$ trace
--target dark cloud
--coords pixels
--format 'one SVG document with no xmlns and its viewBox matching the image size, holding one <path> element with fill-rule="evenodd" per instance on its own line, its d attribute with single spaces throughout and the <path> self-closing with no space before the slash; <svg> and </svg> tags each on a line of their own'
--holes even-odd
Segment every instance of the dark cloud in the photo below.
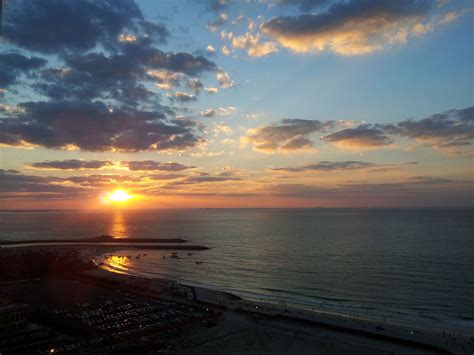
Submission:
<svg viewBox="0 0 474 355">
<path fill-rule="evenodd" d="M 87 194 L 87 191 L 79 187 L 60 185 L 61 178 L 48 177 L 29 175 L 25 175 L 18 172 L 0 171 L 0 191 L 2 194 L 1 198 L 40 198 L 47 194 L 53 197 L 62 197 L 64 198 L 77 197 L 81 195 Z"/>
<path fill-rule="evenodd" d="M 195 168 L 194 166 L 189 166 L 174 162 L 169 162 L 163 163 L 151 160 L 143 160 L 141 161 L 122 161 L 120 165 L 127 166 L 130 171 L 152 171 L 156 170 L 161 171 L 183 171 L 183 170 Z"/>
<path fill-rule="evenodd" d="M 133 185 L 141 181 L 141 177 L 120 175 L 114 174 L 93 174 L 91 175 L 72 176 L 65 178 L 61 179 L 61 181 L 70 182 L 81 186 L 95 189 L 107 187 L 112 186 L 116 186 L 117 184 L 124 185 Z"/>
<path fill-rule="evenodd" d="M 20 171 L 13 169 L 0 169 L 0 174 L 20 174 Z"/>
<path fill-rule="evenodd" d="M 83 56 L 78 55 L 65 57 L 65 64 L 68 66 L 64 69 L 49 69 L 42 72 L 41 79 L 35 86 L 41 93 L 54 100 L 74 99 L 84 100 L 101 97 L 106 98 L 113 98 L 123 103 L 129 100 L 132 102 L 140 102 L 150 97 L 152 93 L 138 82 L 145 76 L 145 70 L 132 58 L 122 55 L 116 55 L 106 56 L 101 53 L 91 53 Z"/>
<path fill-rule="evenodd" d="M 87 0 L 83 1 L 75 0 L 56 0 L 40 1 L 16 0 L 5 2 L 3 18 L 4 22 L 3 35 L 8 42 L 27 49 L 44 53 L 58 53 L 64 51 L 83 51 L 93 49 L 99 45 L 109 48 L 117 44 L 120 34 L 140 31 L 159 41 L 164 41 L 169 33 L 163 26 L 145 21 L 139 7 L 131 0 Z"/>
<path fill-rule="evenodd" d="M 9 145 L 33 144 L 55 149 L 73 145 L 83 150 L 95 151 L 114 150 L 128 151 L 185 149 L 194 146 L 202 139 L 199 124 L 188 119 L 174 119 L 175 110 L 160 103 L 161 95 L 156 90 L 157 79 L 149 72 L 166 71 L 186 79 L 193 94 L 176 94 L 173 99 L 182 103 L 195 102 L 203 86 L 198 77 L 210 71 L 218 72 L 217 65 L 205 57 L 184 52 L 166 52 L 154 46 L 167 40 L 169 33 L 163 25 L 146 20 L 134 0 L 67 0 L 33 1 L 19 0 L 6 3 L 4 10 L 4 35 L 9 46 L 17 46 L 23 50 L 56 55 L 50 63 L 54 63 L 55 67 L 47 67 L 31 76 L 29 81 L 17 82 L 37 94 L 44 95 L 44 102 L 29 102 L 16 105 L 27 112 L 4 112 L 6 116 L 0 118 L 0 142 Z M 9 53 L 0 55 L 0 80 L 3 86 L 14 83 L 23 74 L 46 65 L 45 59 Z M 176 79 L 173 83 L 178 84 L 181 79 Z"/>
<path fill-rule="evenodd" d="M 375 164 L 366 162 L 358 161 L 347 161 L 337 162 L 325 161 L 321 161 L 314 164 L 310 164 L 298 167 L 287 167 L 277 168 L 271 169 L 274 171 L 293 172 L 314 171 L 321 172 L 326 172 L 338 170 L 353 170 L 364 169 L 375 166 Z"/>
<path fill-rule="evenodd" d="M 95 98 L 115 99 L 119 103 L 134 106 L 149 101 L 156 102 L 158 98 L 156 94 L 145 87 L 144 82 L 153 82 L 154 78 L 159 82 L 163 82 L 161 78 L 156 78 L 149 74 L 151 70 L 164 70 L 174 73 L 180 73 L 188 75 L 200 75 L 207 71 L 216 70 L 215 64 L 205 58 L 186 53 L 166 53 L 158 49 L 135 43 L 124 45 L 124 53 L 108 55 L 101 53 L 91 53 L 84 55 L 70 55 L 65 57 L 66 68 L 60 69 L 49 69 L 41 72 L 41 78 L 34 87 L 40 92 L 53 100 L 74 99 L 85 100 Z M 197 95 L 203 83 L 194 78 L 190 80 L 191 88 Z M 177 78 L 173 81 L 177 82 Z"/>
<path fill-rule="evenodd" d="M 307 138 L 305 137 L 300 136 L 293 138 L 286 142 L 280 149 L 284 151 L 294 151 L 298 150 L 311 149 L 313 146 L 313 142 Z"/>
<path fill-rule="evenodd" d="M 353 127 L 345 128 L 355 123 L 348 121 L 329 121 L 323 122 L 314 120 L 286 119 L 276 123 L 249 129 L 242 139 L 242 144 L 251 143 L 255 150 L 264 152 L 287 151 L 296 151 L 310 148 L 314 145 L 309 136 L 315 132 L 331 131 L 320 138 L 324 142 L 334 144 L 342 148 L 353 149 L 366 149 L 390 146 L 400 137 L 415 140 L 419 143 L 432 147 L 448 154 L 470 154 L 469 148 L 474 145 L 474 106 L 460 109 L 451 109 L 419 120 L 411 119 L 391 124 L 362 124 Z M 215 110 L 210 109 L 199 113 L 203 116 L 212 117 L 216 114 Z M 391 169 L 390 165 L 379 166 L 380 169 Z"/>
<path fill-rule="evenodd" d="M 313 199 L 317 203 L 329 205 L 360 206 L 458 206 L 472 206 L 473 199 L 472 192 L 474 182 L 437 177 L 418 176 L 399 181 L 375 183 L 348 183 L 333 187 L 324 187 L 302 184 L 279 184 L 266 186 L 258 193 L 284 198 L 290 198 Z"/>
<path fill-rule="evenodd" d="M 10 85 L 16 83 L 21 75 L 28 73 L 41 67 L 46 65 L 47 61 L 45 59 L 37 57 L 27 57 L 23 55 L 15 53 L 5 53 L 0 55 L 0 88 L 4 89 Z"/>
<path fill-rule="evenodd" d="M 314 132 L 321 131 L 334 127 L 335 122 L 329 121 L 324 123 L 317 120 L 291 119 L 283 119 L 280 123 L 263 126 L 248 130 L 244 141 L 253 144 L 254 149 L 258 151 L 269 152 L 274 152 L 279 150 L 288 151 L 305 149 L 313 147 L 312 142 L 306 137 Z"/>
<path fill-rule="evenodd" d="M 378 172 L 391 170 L 398 169 L 401 167 L 419 164 L 416 162 L 411 162 L 392 164 L 379 164 L 360 161 L 342 161 L 338 162 L 328 161 L 321 161 L 317 163 L 294 167 L 288 167 L 274 168 L 270 169 L 271 171 L 282 172 L 294 173 L 305 172 L 330 172 L 335 171 L 358 170 L 365 170 L 369 172 Z"/>
<path fill-rule="evenodd" d="M 406 41 L 406 33 L 410 32 L 415 24 L 429 12 L 433 5 L 434 1 L 428 0 L 349 0 L 336 3 L 323 12 L 293 16 L 273 18 L 262 25 L 263 32 L 273 37 L 284 46 L 298 52 L 304 52 L 330 50 L 343 55 L 350 55 L 371 53 L 389 43 Z M 307 8 L 319 1 L 298 1 L 302 6 Z M 296 3 L 290 0 L 284 2 Z"/>
<path fill-rule="evenodd" d="M 187 103 L 197 101 L 197 97 L 195 95 L 183 92 L 176 92 L 174 93 L 168 95 L 168 96 L 172 101 L 176 101 L 182 103 Z"/>
<path fill-rule="evenodd" d="M 341 184 L 340 187 L 346 191 L 352 193 L 365 193 L 369 191 L 403 191 L 401 190 L 416 191 L 423 187 L 432 187 L 432 185 L 445 186 L 454 185 L 452 186 L 461 185 L 466 185 L 464 184 L 472 185 L 474 181 L 460 180 L 439 177 L 425 176 L 415 176 L 399 182 L 387 183 L 362 183 L 358 182 Z"/>
<path fill-rule="evenodd" d="M 109 160 L 85 160 L 72 159 L 68 160 L 50 161 L 39 162 L 35 162 L 30 164 L 31 167 L 39 169 L 47 169 L 70 170 L 95 169 L 99 169 L 105 167 L 113 165 L 113 162 Z"/>
<path fill-rule="evenodd" d="M 153 180 L 161 181 L 166 180 L 174 180 L 186 177 L 186 175 L 180 174 L 150 174 L 152 175 L 147 175 L 146 178 Z"/>
<path fill-rule="evenodd" d="M 264 188 L 261 192 L 264 193 L 277 196 L 285 197 L 308 198 L 312 198 L 324 196 L 330 196 L 335 193 L 333 189 L 323 188 L 309 185 L 301 184 L 279 184 L 275 185 L 271 185 Z"/>
<path fill-rule="evenodd" d="M 392 124 L 366 124 L 351 128 L 341 130 L 321 137 L 323 141 L 337 144 L 346 148 L 366 148 L 387 146 L 393 143 L 396 137 L 401 137 L 416 140 L 439 149 L 448 153 L 453 152 L 457 152 L 464 147 L 468 147 L 474 145 L 474 106 L 462 109 L 451 109 L 442 113 L 438 113 L 419 120 L 411 119 Z"/>
<path fill-rule="evenodd" d="M 199 94 L 204 87 L 204 86 L 200 80 L 195 78 L 188 81 L 186 85 L 188 89 L 190 89 L 194 96 L 195 95 L 199 95 Z"/>
<path fill-rule="evenodd" d="M 185 179 L 178 182 L 174 184 L 174 186 L 185 185 L 191 185 L 205 183 L 215 183 L 233 181 L 241 181 L 242 179 L 243 178 L 228 176 L 212 176 L 206 173 L 207 174 L 189 176 Z"/>
<path fill-rule="evenodd" d="M 361 125 L 357 127 L 345 129 L 320 137 L 323 141 L 337 144 L 347 148 L 365 148 L 385 146 L 393 143 L 392 139 L 388 137 L 384 130 L 370 125 Z"/>
<path fill-rule="evenodd" d="M 438 113 L 419 120 L 410 119 L 391 125 L 385 125 L 384 128 L 388 133 L 422 141 L 430 142 L 435 146 L 447 148 L 470 145 L 474 144 L 474 106 L 462 109 L 452 109 L 442 113 Z"/>
<path fill-rule="evenodd" d="M 157 111 L 146 111 L 110 108 L 103 103 L 97 102 L 32 102 L 20 104 L 26 110 L 14 119 L 0 118 L 0 143 L 16 146 L 26 143 L 43 146 L 48 148 L 63 149 L 70 145 L 86 151 L 126 151 L 130 152 L 152 150 L 181 150 L 195 146 L 201 141 L 199 123 L 188 119 L 167 119 L 164 113 Z"/>
<path fill-rule="evenodd" d="M 202 56 L 196 56 L 190 53 L 182 52 L 172 53 L 174 52 L 164 52 L 156 48 L 150 46 L 146 43 L 140 42 L 131 42 L 122 44 L 123 54 L 135 60 L 135 61 L 152 69 L 165 69 L 174 72 L 182 73 L 188 75 L 198 75 L 205 72 L 214 71 L 218 70 L 216 64 Z"/>
<path fill-rule="evenodd" d="M 237 177 L 217 176 L 190 176 L 192 177 L 188 177 L 185 181 L 185 183 L 189 183 L 193 184 L 198 183 L 221 182 L 228 181 L 239 181 L 243 179 Z"/>
</svg>

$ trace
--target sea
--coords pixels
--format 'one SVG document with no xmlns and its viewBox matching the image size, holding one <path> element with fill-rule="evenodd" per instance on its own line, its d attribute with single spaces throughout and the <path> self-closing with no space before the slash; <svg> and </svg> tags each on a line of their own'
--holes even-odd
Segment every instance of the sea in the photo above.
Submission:
<svg viewBox="0 0 474 355">
<path fill-rule="evenodd" d="M 341 313 L 391 322 L 474 334 L 474 208 L 403 208 L 397 209 L 382 208 L 378 209 L 215 209 L 159 210 L 31 211 L 0 212 L 0 240 L 15 241 L 37 239 L 74 239 L 91 237 L 103 234 L 132 238 L 184 238 L 191 244 L 207 246 L 209 251 L 180 251 L 177 258 L 170 258 L 170 250 L 136 250 L 128 248 L 98 258 L 108 270 L 150 278 L 157 277 L 177 280 L 185 284 L 198 285 L 230 292 L 250 299 L 321 311 Z"/>
</svg>

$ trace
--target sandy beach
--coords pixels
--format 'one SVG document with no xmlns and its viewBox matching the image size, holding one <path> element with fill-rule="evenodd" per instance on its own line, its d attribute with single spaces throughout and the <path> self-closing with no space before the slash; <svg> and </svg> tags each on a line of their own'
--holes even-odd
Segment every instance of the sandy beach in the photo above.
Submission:
<svg viewBox="0 0 474 355">
<path fill-rule="evenodd" d="M 432 353 L 471 354 L 474 350 L 474 334 L 440 332 L 414 325 L 400 324 L 321 310 L 307 310 L 281 305 L 244 299 L 230 293 L 199 286 L 182 284 L 173 280 L 155 279 L 146 279 L 136 276 L 117 274 L 112 268 L 107 271 L 99 269 L 92 271 L 86 271 L 87 277 L 98 284 L 110 282 L 133 292 L 137 292 L 133 285 L 140 285 L 140 292 L 152 297 L 157 297 L 190 304 L 208 305 L 224 311 L 224 328 L 229 326 L 229 332 L 220 333 L 221 323 L 216 327 L 217 333 L 210 333 L 205 336 L 212 339 L 197 347 L 193 345 L 194 350 L 183 351 L 187 354 L 212 353 L 212 348 L 225 339 L 231 339 L 242 333 L 247 339 L 249 335 L 245 332 L 234 330 L 246 327 L 247 317 L 259 323 L 260 331 L 273 333 L 277 330 L 286 334 L 294 333 L 299 326 L 308 329 L 313 327 L 337 334 L 338 343 L 345 344 L 338 336 L 366 346 L 378 345 L 372 353 L 377 353 L 378 349 L 389 349 L 388 353 Z M 81 258 L 85 263 L 92 260 L 99 266 L 98 257 L 112 253 L 121 255 L 125 245 L 116 245 L 109 243 L 94 243 L 96 244 L 42 245 L 28 246 L 24 245 L 13 248 L 3 248 L 4 251 L 19 253 L 23 251 L 50 252 L 66 253 L 72 250 L 78 251 Z M 303 336 L 302 347 L 308 350 L 315 346 L 314 341 Z M 246 341 L 237 343 L 251 345 L 254 340 L 254 335 Z M 267 344 L 269 349 L 279 348 L 276 342 Z M 132 243 L 139 249 L 141 245 Z M 267 324 L 261 330 L 262 324 Z"/>
</svg>

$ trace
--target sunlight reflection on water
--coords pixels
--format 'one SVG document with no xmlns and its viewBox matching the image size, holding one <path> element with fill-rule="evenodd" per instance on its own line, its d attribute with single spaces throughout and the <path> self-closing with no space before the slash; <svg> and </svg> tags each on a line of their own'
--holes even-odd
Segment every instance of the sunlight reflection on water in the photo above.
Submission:
<svg viewBox="0 0 474 355">
<path fill-rule="evenodd" d="M 108 233 L 116 238 L 126 238 L 127 236 L 127 225 L 125 217 L 122 211 L 116 211 L 113 215 L 110 227 L 110 232 Z"/>
</svg>

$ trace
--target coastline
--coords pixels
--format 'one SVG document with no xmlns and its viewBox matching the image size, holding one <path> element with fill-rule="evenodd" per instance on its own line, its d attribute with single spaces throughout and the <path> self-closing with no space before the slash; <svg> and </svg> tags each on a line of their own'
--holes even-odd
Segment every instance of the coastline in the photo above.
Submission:
<svg viewBox="0 0 474 355">
<path fill-rule="evenodd" d="M 289 320 L 301 323 L 324 327 L 370 338 L 389 341 L 393 341 L 403 344 L 438 353 L 471 354 L 474 350 L 474 334 L 463 334 L 455 332 L 448 332 L 438 331 L 414 324 L 409 325 L 391 321 L 383 321 L 368 317 L 353 316 L 342 312 L 332 312 L 321 310 L 310 310 L 285 305 L 281 305 L 244 298 L 227 291 L 207 287 L 205 285 L 158 278 L 147 278 L 136 275 L 131 275 L 119 270 L 101 268 L 105 273 L 116 274 L 125 279 L 145 280 L 152 283 L 163 284 L 163 282 L 173 282 L 179 286 L 192 289 L 196 301 L 213 307 L 220 307 L 229 312 L 246 313 L 251 316 L 268 317 L 272 319 Z M 108 278 L 107 274 L 101 277 Z"/>
<path fill-rule="evenodd" d="M 400 344 L 437 353 L 470 354 L 474 351 L 474 336 L 472 335 L 439 332 L 414 326 L 410 327 L 392 322 L 382 322 L 372 319 L 344 314 L 327 312 L 316 310 L 311 311 L 299 308 L 256 301 L 245 299 L 227 292 L 194 285 L 182 284 L 178 281 L 156 278 L 150 279 L 108 271 L 99 268 L 91 271 L 84 271 L 79 274 L 80 278 L 86 275 L 99 284 L 106 284 L 125 289 L 131 292 L 141 292 L 151 297 L 167 298 L 184 303 L 206 305 L 234 314 L 247 314 L 252 318 L 294 322 L 323 328 L 372 339 Z M 130 247 L 130 245 L 111 245 L 101 242 L 81 244 L 57 245 L 30 246 L 20 245 L 16 247 L 0 248 L 2 250 L 10 252 L 14 250 L 30 252 L 52 250 L 60 254 L 73 250 L 79 253 L 83 262 L 87 263 L 106 253 L 121 251 L 125 246 Z M 148 246 L 137 243 L 130 243 L 139 250 L 143 247 L 178 249 L 193 247 L 180 245 L 175 246 L 169 245 Z M 140 284 L 140 290 L 136 289 Z M 96 267 L 100 266 L 95 262 Z"/>
<path fill-rule="evenodd" d="M 175 288 L 192 290 L 194 297 L 192 301 L 185 297 L 180 298 L 175 296 L 169 299 L 192 304 L 196 302 L 211 307 L 217 307 L 225 312 L 241 314 L 245 314 L 257 320 L 265 319 L 279 321 L 288 321 L 306 325 L 320 327 L 366 338 L 405 345 L 418 349 L 440 354 L 471 354 L 474 349 L 473 344 L 474 336 L 439 332 L 428 329 L 387 322 L 383 323 L 376 320 L 365 318 L 355 318 L 348 315 L 335 314 L 319 311 L 309 311 L 288 306 L 282 306 L 244 299 L 231 293 L 199 286 L 193 286 L 172 280 L 158 278 L 146 279 L 136 276 L 108 271 L 101 269 L 93 272 L 86 272 L 87 276 L 99 280 L 115 283 L 121 287 L 133 289 L 133 285 L 147 283 L 146 289 L 142 290 L 143 294 L 156 297 L 158 293 L 153 290 L 160 289 L 159 297 L 165 297 L 163 284 L 171 285 L 169 291 Z"/>
</svg>

